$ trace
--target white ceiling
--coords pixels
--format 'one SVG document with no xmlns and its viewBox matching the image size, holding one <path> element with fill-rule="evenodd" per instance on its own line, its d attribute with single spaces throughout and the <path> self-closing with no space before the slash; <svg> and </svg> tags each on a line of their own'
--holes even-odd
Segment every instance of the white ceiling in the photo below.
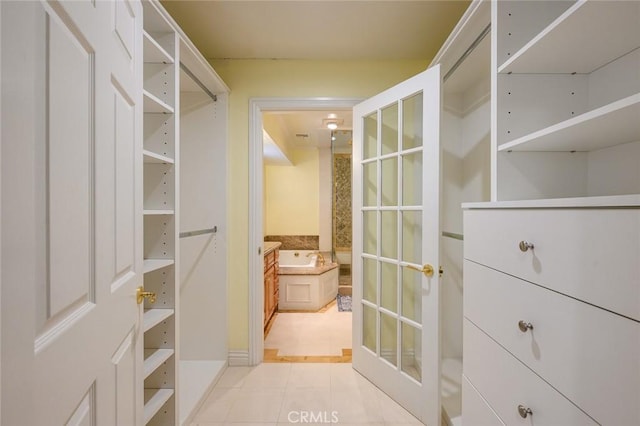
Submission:
<svg viewBox="0 0 640 426">
<path fill-rule="evenodd" d="M 275 1 L 213 0 L 205 1 L 183 0 L 163 0 L 162 4 L 174 18 L 206 58 L 265 59 L 422 59 L 431 60 L 470 3 L 466 0 L 421 0 L 417 1 L 389 0 L 366 1 L 360 0 L 325 0 Z"/>
<path fill-rule="evenodd" d="M 329 119 L 329 114 L 336 116 L 331 118 L 337 120 L 341 123 L 337 130 L 352 130 L 352 109 L 347 110 L 293 111 L 274 111 L 264 112 L 263 115 L 274 117 L 276 122 L 279 124 L 280 130 L 287 140 L 283 141 L 275 141 L 280 144 L 283 143 L 293 148 L 300 149 L 331 146 L 331 131 L 323 124 L 323 120 Z"/>
</svg>

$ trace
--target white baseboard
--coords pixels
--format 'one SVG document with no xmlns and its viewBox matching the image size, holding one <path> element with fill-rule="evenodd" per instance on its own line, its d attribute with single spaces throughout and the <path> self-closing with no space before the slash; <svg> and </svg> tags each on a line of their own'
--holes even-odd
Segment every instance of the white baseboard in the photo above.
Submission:
<svg viewBox="0 0 640 426">
<path fill-rule="evenodd" d="M 249 366 L 249 355 L 248 350 L 229 350 L 228 353 L 228 366 Z"/>
</svg>

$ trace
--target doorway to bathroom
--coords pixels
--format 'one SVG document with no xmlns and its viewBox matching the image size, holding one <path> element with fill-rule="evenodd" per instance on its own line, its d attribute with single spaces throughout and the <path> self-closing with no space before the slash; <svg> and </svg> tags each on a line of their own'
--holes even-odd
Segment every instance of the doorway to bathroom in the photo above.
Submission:
<svg viewBox="0 0 640 426">
<path fill-rule="evenodd" d="M 264 362 L 350 362 L 352 334 L 351 299 L 351 110 L 319 110 L 315 111 L 269 111 L 262 114 L 264 142 L 263 214 L 265 249 Z"/>
<path fill-rule="evenodd" d="M 257 133 L 255 124 L 251 127 L 255 143 L 263 147 L 260 164 L 252 164 L 254 188 L 263 190 L 259 196 L 251 196 L 262 216 L 252 222 L 262 226 L 261 232 L 251 232 L 258 246 L 263 245 L 262 263 L 263 275 L 256 270 L 255 279 L 251 281 L 255 297 L 253 301 L 258 314 L 262 313 L 265 340 L 252 342 L 255 350 L 262 346 L 261 351 L 250 351 L 266 362 L 350 362 L 352 337 L 350 305 L 351 289 L 350 271 L 351 211 L 351 165 L 350 154 L 352 105 L 358 100 L 292 100 L 293 105 L 273 100 L 278 106 L 269 107 L 261 106 L 260 111 L 251 117 L 260 121 L 261 134 Z M 270 262 L 267 257 L 278 259 L 277 276 L 270 271 Z M 336 122 L 337 128 L 326 128 L 327 121 Z M 271 294 L 278 298 L 268 306 L 267 301 Z M 260 324 L 254 321 L 256 332 Z M 256 301 L 264 301 L 258 307 Z"/>
</svg>

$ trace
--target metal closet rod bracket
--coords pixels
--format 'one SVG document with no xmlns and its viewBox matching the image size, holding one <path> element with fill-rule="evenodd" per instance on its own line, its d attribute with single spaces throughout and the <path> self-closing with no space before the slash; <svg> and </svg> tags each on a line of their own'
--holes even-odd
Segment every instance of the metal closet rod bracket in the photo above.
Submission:
<svg viewBox="0 0 640 426">
<path fill-rule="evenodd" d="M 206 234 L 213 234 L 217 233 L 217 226 L 212 227 L 214 228 L 204 229 L 193 231 L 181 232 L 179 235 L 180 238 L 183 238 L 195 236 Z"/>
</svg>

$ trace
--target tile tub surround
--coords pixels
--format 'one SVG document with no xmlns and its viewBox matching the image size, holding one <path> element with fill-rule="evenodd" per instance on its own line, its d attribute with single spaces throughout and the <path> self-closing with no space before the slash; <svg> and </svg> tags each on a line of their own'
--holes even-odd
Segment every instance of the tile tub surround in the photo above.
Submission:
<svg viewBox="0 0 640 426">
<path fill-rule="evenodd" d="M 339 264 L 327 262 L 323 266 L 316 262 L 316 266 L 287 265 L 281 262 L 279 269 L 279 298 L 278 307 L 282 310 L 293 310 L 316 311 L 334 299 L 338 291 L 338 278 Z M 286 253 L 291 254 L 293 251 L 284 251 L 286 260 Z M 300 256 L 307 257 L 302 250 Z"/>
<path fill-rule="evenodd" d="M 264 242 L 281 242 L 282 244 L 280 248 L 282 250 L 319 250 L 319 235 L 268 235 L 264 237 Z"/>
<path fill-rule="evenodd" d="M 338 268 L 340 266 L 336 263 L 326 263 L 322 266 L 308 267 L 295 267 L 279 266 L 279 276 L 288 275 L 320 275 L 331 270 Z"/>
<path fill-rule="evenodd" d="M 307 268 L 296 268 L 296 274 L 279 274 L 279 298 L 278 307 L 282 310 L 293 310 L 316 311 L 326 305 L 335 298 L 338 292 L 338 269 L 336 265 L 317 268 L 309 268 L 311 270 L 328 269 L 321 273 L 308 271 L 305 275 L 298 270 Z"/>
</svg>

